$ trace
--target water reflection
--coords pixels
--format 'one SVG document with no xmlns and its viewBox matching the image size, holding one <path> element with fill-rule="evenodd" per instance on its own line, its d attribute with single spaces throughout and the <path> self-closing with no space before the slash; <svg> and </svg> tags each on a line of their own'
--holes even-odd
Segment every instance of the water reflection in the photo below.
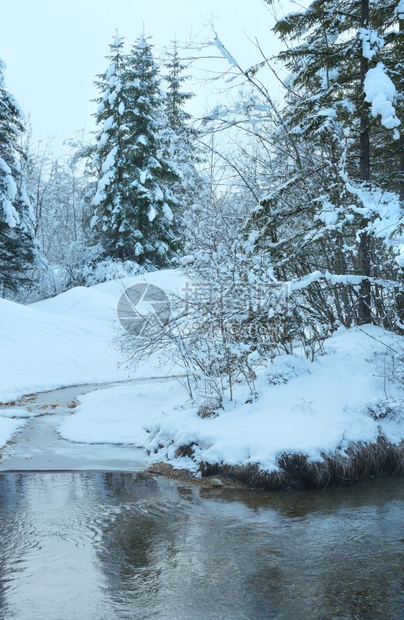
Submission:
<svg viewBox="0 0 404 620">
<path fill-rule="evenodd" d="M 312 493 L 265 493 L 203 489 L 183 486 L 143 474 L 113 473 L 5 474 L 0 476 L 0 620 L 140 619 L 189 620 L 295 618 L 304 619 L 404 618 L 404 485 L 402 479 L 388 479 L 348 488 Z"/>
</svg>

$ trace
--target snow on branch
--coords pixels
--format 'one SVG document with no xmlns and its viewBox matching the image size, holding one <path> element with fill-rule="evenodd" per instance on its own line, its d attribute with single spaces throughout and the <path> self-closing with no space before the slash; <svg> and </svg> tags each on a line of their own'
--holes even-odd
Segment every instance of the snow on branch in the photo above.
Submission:
<svg viewBox="0 0 404 620">
<path fill-rule="evenodd" d="M 327 271 L 323 273 L 319 271 L 314 271 L 314 272 L 302 278 L 297 279 L 284 283 L 289 295 L 290 294 L 296 291 L 302 290 L 314 283 L 322 281 L 327 282 L 333 285 L 340 284 L 358 286 L 364 281 L 368 281 L 372 284 L 385 287 L 386 288 L 397 288 L 397 282 L 379 279 L 361 275 L 346 275 L 332 274 Z"/>
<path fill-rule="evenodd" d="M 118 149 L 116 145 L 110 152 L 103 163 L 102 168 L 103 173 L 103 177 L 99 180 L 96 195 L 94 196 L 93 203 L 94 206 L 98 206 L 105 197 L 105 192 L 106 188 L 112 181 L 115 171 L 115 159 Z"/>
<path fill-rule="evenodd" d="M 374 30 L 366 28 L 359 28 L 359 37 L 362 41 L 362 52 L 364 57 L 370 60 L 372 59 L 374 55 L 378 53 L 385 43 L 385 40 Z"/>
<path fill-rule="evenodd" d="M 237 68 L 238 68 L 238 64 L 236 60 L 234 58 L 227 50 L 217 35 L 216 34 L 214 43 L 223 56 L 223 57 L 227 59 L 230 64 Z"/>
<path fill-rule="evenodd" d="M 9 227 L 13 228 L 20 223 L 20 218 L 15 208 L 12 204 L 17 194 L 17 187 L 13 177 L 11 169 L 1 156 L 0 158 L 0 171 L 2 179 L 2 185 L 4 189 L 0 194 L 0 207 L 3 212 L 5 220 Z"/>
<path fill-rule="evenodd" d="M 399 19 L 404 19 L 404 0 L 400 0 L 397 7 L 396 6 L 395 12 Z"/>
<path fill-rule="evenodd" d="M 389 192 L 377 187 L 373 187 L 369 188 L 362 185 L 356 188 L 345 174 L 341 172 L 341 175 L 344 180 L 347 191 L 352 195 L 357 197 L 362 206 L 358 206 L 353 204 L 348 207 L 350 211 L 362 216 L 369 223 L 362 230 L 381 239 L 388 243 L 395 244 L 394 237 L 402 226 L 404 222 L 399 197 L 393 192 Z"/>
<path fill-rule="evenodd" d="M 393 104 L 397 96 L 397 92 L 395 86 L 390 78 L 386 73 L 384 64 L 379 62 L 376 67 L 369 69 L 366 76 L 364 84 L 365 97 L 365 101 L 371 104 L 372 113 L 373 117 L 381 116 L 381 124 L 387 129 L 394 129 L 393 139 L 399 139 L 399 132 L 395 129 L 400 125 L 400 121 L 397 116 Z"/>
</svg>

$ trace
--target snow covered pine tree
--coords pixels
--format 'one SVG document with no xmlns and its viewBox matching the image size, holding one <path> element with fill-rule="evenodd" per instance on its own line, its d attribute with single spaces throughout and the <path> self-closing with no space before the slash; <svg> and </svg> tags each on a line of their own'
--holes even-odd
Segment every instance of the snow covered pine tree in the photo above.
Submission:
<svg viewBox="0 0 404 620">
<path fill-rule="evenodd" d="M 93 227 L 96 238 L 104 247 L 105 255 L 115 259 L 136 261 L 140 264 L 150 268 L 168 266 L 178 247 L 177 223 L 175 217 L 176 201 L 171 187 L 178 178 L 165 157 L 163 133 L 169 124 L 164 109 L 164 96 L 160 88 L 159 70 L 152 53 L 152 47 L 143 35 L 136 42 L 129 55 L 123 56 L 123 41 L 116 37 L 111 47 L 110 66 L 97 85 L 102 92 L 96 117 L 101 129 L 97 136 L 97 151 L 93 162 L 99 172 L 98 188 L 93 201 L 94 208 Z"/>
<path fill-rule="evenodd" d="M 177 206 L 177 211 L 185 228 L 188 225 L 184 221 L 189 213 L 199 201 L 204 191 L 204 184 L 197 166 L 203 161 L 203 157 L 200 144 L 198 143 L 199 133 L 190 123 L 191 115 L 184 110 L 185 103 L 193 97 L 192 93 L 184 91 L 182 87 L 187 78 L 184 74 L 185 68 L 178 51 L 177 41 L 174 41 L 172 48 L 167 54 L 165 65 L 167 72 L 164 78 L 167 85 L 164 104 L 168 123 L 167 128 L 163 131 L 165 159 L 176 176 L 172 188 Z M 190 232 L 194 234 L 193 228 Z"/>
<path fill-rule="evenodd" d="M 19 163 L 18 150 L 19 137 L 23 129 L 22 121 L 23 115 L 16 100 L 6 89 L 4 75 L 5 64 L 0 58 L 0 295 L 5 296 L 11 293 L 15 293 L 27 280 L 27 271 L 32 266 L 35 256 L 35 249 L 33 229 L 34 215 L 25 188 L 24 180 Z"/>
</svg>

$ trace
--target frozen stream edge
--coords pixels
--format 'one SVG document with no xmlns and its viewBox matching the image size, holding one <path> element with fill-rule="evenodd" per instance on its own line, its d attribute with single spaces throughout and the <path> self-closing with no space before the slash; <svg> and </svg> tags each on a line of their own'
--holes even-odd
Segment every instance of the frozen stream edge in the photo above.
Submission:
<svg viewBox="0 0 404 620">
<path fill-rule="evenodd" d="M 149 462 L 146 452 L 141 448 L 130 445 L 92 444 L 74 443 L 62 438 L 56 430 L 63 418 L 72 414 L 77 397 L 92 391 L 124 385 L 146 384 L 156 381 L 171 381 L 174 377 L 158 377 L 146 379 L 135 379 L 119 382 L 70 386 L 26 396 L 16 401 L 11 407 L 32 411 L 36 416 L 28 419 L 26 424 L 0 452 L 0 472 L 35 471 L 116 471 L 137 472 L 146 470 Z M 0 408 L 7 409 L 7 405 Z"/>
</svg>

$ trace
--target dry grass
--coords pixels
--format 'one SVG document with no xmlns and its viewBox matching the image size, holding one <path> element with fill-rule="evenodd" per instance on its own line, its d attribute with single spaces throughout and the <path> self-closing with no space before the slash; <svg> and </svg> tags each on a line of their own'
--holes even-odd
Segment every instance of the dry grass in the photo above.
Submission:
<svg viewBox="0 0 404 620">
<path fill-rule="evenodd" d="M 372 444 L 361 443 L 351 444 L 344 455 L 338 452 L 331 454 L 324 454 L 321 461 L 312 462 L 308 460 L 307 456 L 300 454 L 282 454 L 278 459 L 278 470 L 274 472 L 264 472 L 258 465 L 236 466 L 202 463 L 199 469 L 203 477 L 218 476 L 225 479 L 240 482 L 252 488 L 275 490 L 286 488 L 303 489 L 323 489 L 330 485 L 349 485 L 366 478 L 377 477 L 384 474 L 393 475 L 404 474 L 404 442 L 398 445 L 391 444 L 381 435 L 377 442 Z"/>
<path fill-rule="evenodd" d="M 212 477 L 219 477 L 227 484 L 267 490 L 294 489 L 323 489 L 329 486 L 349 485 L 364 479 L 384 475 L 404 475 L 404 441 L 397 445 L 390 444 L 382 434 L 375 443 L 351 443 L 345 453 L 337 452 L 329 454 L 322 454 L 322 459 L 314 462 L 309 460 L 307 456 L 302 454 L 283 454 L 278 457 L 277 462 L 278 470 L 271 472 L 264 471 L 256 464 L 234 466 L 201 462 L 199 466 L 199 472 L 202 476 L 199 483 Z M 159 463 L 160 471 L 156 471 L 155 465 L 150 469 L 155 473 L 159 473 L 168 477 L 176 477 L 189 480 L 195 478 L 191 473 L 185 470 L 175 470 L 170 465 Z M 192 458 L 194 454 L 194 448 L 196 444 L 192 442 L 177 449 L 175 458 L 185 457 Z"/>
<path fill-rule="evenodd" d="M 180 446 L 176 451 L 175 454 L 175 458 L 181 458 L 186 457 L 191 458 L 194 454 L 194 450 L 193 446 L 195 446 L 195 442 L 192 442 L 192 443 Z"/>
<path fill-rule="evenodd" d="M 208 477 L 217 476 L 222 479 L 229 480 L 233 482 L 239 482 L 251 488 L 257 488 L 272 490 L 277 490 L 285 487 L 286 478 L 284 472 L 279 471 L 273 472 L 266 472 L 260 469 L 258 465 L 239 466 L 219 465 L 214 465 L 202 462 L 199 468 L 203 478 Z"/>
</svg>

